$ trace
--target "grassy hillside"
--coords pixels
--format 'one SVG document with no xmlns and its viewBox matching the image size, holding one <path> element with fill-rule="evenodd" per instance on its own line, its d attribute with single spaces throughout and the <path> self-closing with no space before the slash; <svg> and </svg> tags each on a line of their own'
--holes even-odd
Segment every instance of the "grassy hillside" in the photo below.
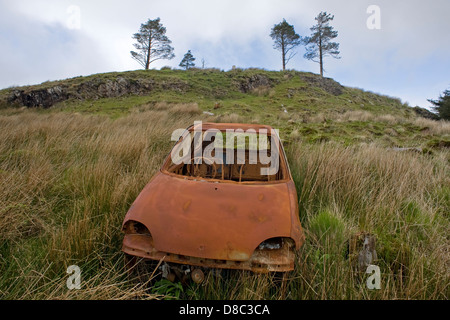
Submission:
<svg viewBox="0 0 450 320">
<path fill-rule="evenodd" d="M 25 103 L 19 99 L 11 101 L 15 92 L 22 93 L 21 97 L 26 103 L 56 89 L 63 92 L 44 101 L 44 105 L 50 100 L 52 111 L 74 112 L 84 114 L 106 115 L 114 119 L 127 115 L 137 108 L 143 110 L 155 107 L 162 103 L 171 104 L 195 103 L 201 111 L 210 112 L 217 116 L 219 121 L 246 121 L 270 124 L 279 129 L 285 139 L 300 137 L 306 142 L 327 141 L 336 141 L 349 145 L 362 142 L 369 143 L 376 141 L 386 146 L 397 147 L 420 147 L 428 150 L 435 145 L 449 145 L 449 140 L 439 134 L 435 138 L 434 133 L 440 133 L 439 124 L 419 119 L 413 109 L 401 103 L 400 99 L 380 95 L 353 88 L 344 87 L 331 79 L 325 79 L 313 74 L 294 71 L 276 72 L 257 69 L 242 70 L 238 69 L 227 72 L 214 69 L 183 71 L 166 69 L 161 71 L 139 71 L 96 75 L 46 83 L 36 86 L 17 88 L 11 88 L 0 91 L 0 107 L 7 108 L 12 106 L 21 107 Z"/>
<path fill-rule="evenodd" d="M 4 299 L 142 299 L 178 297 L 194 299 L 449 299 L 449 289 L 450 171 L 450 124 L 420 118 L 409 108 L 396 99 L 342 86 L 332 80 L 323 80 L 315 75 L 291 71 L 283 73 L 258 70 L 195 70 L 189 71 L 164 70 L 104 74 L 0 91 L 0 247 L 0 297 Z M 251 122 L 269 124 L 280 129 L 299 196 L 300 218 L 306 233 L 306 242 L 297 256 L 296 268 L 281 286 L 273 277 L 236 271 L 228 278 L 209 275 L 204 285 L 181 286 L 161 281 L 149 287 L 126 273 L 121 251 L 121 223 L 129 206 L 159 167 L 172 146 L 170 137 L 173 130 L 191 125 L 196 120 L 223 122 Z M 365 284 L 366 275 L 357 273 L 346 256 L 346 244 L 351 235 L 362 231 L 374 233 L 377 238 L 378 265 L 382 273 L 382 290 L 368 290 Z M 41 97 L 50 90 L 59 101 L 46 108 L 23 108 L 23 97 Z M 66 267 L 76 264 L 82 269 L 82 289 L 69 291 L 66 286 Z M 409 151 L 397 151 L 394 147 L 415 148 Z"/>
</svg>

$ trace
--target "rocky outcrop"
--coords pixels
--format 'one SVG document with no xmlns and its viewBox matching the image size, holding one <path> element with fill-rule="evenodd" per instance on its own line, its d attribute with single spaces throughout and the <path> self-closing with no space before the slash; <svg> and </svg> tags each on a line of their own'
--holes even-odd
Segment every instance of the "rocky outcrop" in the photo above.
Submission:
<svg viewBox="0 0 450 320">
<path fill-rule="evenodd" d="M 239 89 L 242 93 L 247 93 L 259 87 L 268 87 L 272 85 L 271 81 L 270 80 L 267 76 L 259 74 L 258 74 L 247 77 L 243 79 L 238 83 Z"/>
<path fill-rule="evenodd" d="M 311 74 L 304 74 L 300 76 L 301 79 L 307 82 L 310 86 L 314 87 L 318 87 L 331 94 L 337 96 L 341 95 L 343 92 L 344 87 L 342 85 L 330 78 L 324 78 L 320 76 Z"/>
<path fill-rule="evenodd" d="M 58 102 L 66 100 L 69 96 L 64 88 L 60 86 L 55 86 L 55 87 L 27 92 L 23 90 L 14 90 L 8 99 L 8 103 L 13 104 L 19 104 L 30 108 L 37 107 L 49 108 L 50 107 Z"/>
<path fill-rule="evenodd" d="M 122 77 L 119 77 L 114 80 L 109 79 L 107 80 L 102 80 L 94 79 L 80 84 L 76 90 L 76 97 L 80 99 L 88 99 L 109 98 L 118 97 L 130 94 L 134 94 L 141 95 L 149 93 L 155 88 L 155 83 L 152 79 L 140 80 L 126 79 Z"/>
<path fill-rule="evenodd" d="M 25 90 L 25 89 L 12 91 L 8 99 L 8 104 L 12 104 L 24 106 L 31 108 L 37 107 L 48 108 L 59 102 L 72 98 L 81 100 L 107 98 L 113 98 L 131 94 L 140 95 L 148 94 L 156 89 L 167 90 L 172 90 L 180 92 L 186 91 L 188 87 L 187 83 L 179 79 L 173 78 L 158 82 L 152 79 L 127 79 L 123 77 L 118 77 L 114 79 L 94 79 L 83 82 L 76 85 L 60 85 L 44 89 Z"/>
</svg>

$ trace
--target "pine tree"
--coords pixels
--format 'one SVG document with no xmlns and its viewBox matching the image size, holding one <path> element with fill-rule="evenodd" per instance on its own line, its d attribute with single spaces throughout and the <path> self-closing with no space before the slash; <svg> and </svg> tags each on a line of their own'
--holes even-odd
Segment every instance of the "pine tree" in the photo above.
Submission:
<svg viewBox="0 0 450 320">
<path fill-rule="evenodd" d="M 324 57 L 329 56 L 340 59 L 339 43 L 330 41 L 338 36 L 338 32 L 334 30 L 332 26 L 329 25 L 329 22 L 335 18 L 325 12 L 321 12 L 315 19 L 318 23 L 309 29 L 313 32 L 310 37 L 306 37 L 302 40 L 306 46 L 306 52 L 304 56 L 306 59 L 311 60 L 320 64 L 320 73 L 322 77 L 324 70 L 323 65 Z"/>
<path fill-rule="evenodd" d="M 179 66 L 184 68 L 187 70 L 190 68 L 195 66 L 194 61 L 196 60 L 193 56 L 191 52 L 191 50 L 187 50 L 189 51 L 184 55 L 184 57 L 180 63 Z"/>
<path fill-rule="evenodd" d="M 160 23 L 160 18 L 153 20 L 148 19 L 147 23 L 141 25 L 139 32 L 133 35 L 133 39 L 138 40 L 134 45 L 138 52 L 132 51 L 130 52 L 133 58 L 147 70 L 149 69 L 151 63 L 157 60 L 164 59 L 172 59 L 176 56 L 173 53 L 174 48 L 170 46 L 171 42 L 165 34 L 167 29 Z"/>
<path fill-rule="evenodd" d="M 282 58 L 283 72 L 286 68 L 287 63 L 295 56 L 294 48 L 301 44 L 301 37 L 297 34 L 296 34 L 293 26 L 288 24 L 284 18 L 282 22 L 276 25 L 272 28 L 270 36 L 274 41 L 274 49 L 280 50 L 282 54 Z"/>
<path fill-rule="evenodd" d="M 443 95 L 440 96 L 438 100 L 433 100 L 429 99 L 428 101 L 434 105 L 433 109 L 437 112 L 440 118 L 441 119 L 446 120 L 450 120 L 450 90 L 445 90 L 443 94 Z"/>
</svg>

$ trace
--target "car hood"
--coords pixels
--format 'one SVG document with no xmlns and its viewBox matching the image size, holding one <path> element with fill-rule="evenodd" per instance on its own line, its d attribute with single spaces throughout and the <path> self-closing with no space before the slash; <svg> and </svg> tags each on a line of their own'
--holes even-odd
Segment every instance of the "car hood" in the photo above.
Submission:
<svg viewBox="0 0 450 320">
<path fill-rule="evenodd" d="M 144 189 L 132 205 L 125 218 L 124 223 L 131 220 L 144 224 L 149 230 L 153 238 L 155 248 L 160 251 L 174 254 L 211 259 L 244 261 L 249 259 L 259 244 L 268 239 L 276 237 L 284 237 L 291 238 L 300 246 L 300 225 L 297 212 L 293 213 L 289 191 L 291 181 L 287 182 L 251 184 L 221 183 L 204 180 L 194 180 L 159 172 Z"/>
</svg>

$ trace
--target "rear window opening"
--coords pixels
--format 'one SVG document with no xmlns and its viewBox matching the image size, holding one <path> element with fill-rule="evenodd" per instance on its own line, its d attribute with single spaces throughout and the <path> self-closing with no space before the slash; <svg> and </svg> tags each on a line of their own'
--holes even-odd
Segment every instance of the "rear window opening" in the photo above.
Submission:
<svg viewBox="0 0 450 320">
<path fill-rule="evenodd" d="M 216 132 L 195 132 L 190 131 L 180 138 L 172 151 L 170 159 L 164 168 L 167 172 L 182 176 L 196 178 L 240 182 L 270 182 L 283 180 L 287 178 L 286 169 L 280 156 L 282 151 L 281 144 L 277 137 L 268 135 L 262 136 L 257 133 L 235 133 L 228 135 Z M 195 139 L 195 134 L 200 135 Z"/>
</svg>

